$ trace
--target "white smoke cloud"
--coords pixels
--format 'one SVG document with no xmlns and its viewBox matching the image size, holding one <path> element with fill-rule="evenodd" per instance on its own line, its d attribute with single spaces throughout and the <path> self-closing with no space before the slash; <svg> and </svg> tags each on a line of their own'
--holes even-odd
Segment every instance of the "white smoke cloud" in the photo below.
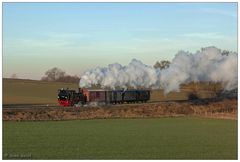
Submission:
<svg viewBox="0 0 240 162">
<path fill-rule="evenodd" d="M 188 52 L 183 51 L 179 51 L 175 56 L 170 65 L 169 68 L 161 70 L 144 64 L 141 61 L 134 59 L 127 66 L 123 66 L 117 63 L 108 65 L 108 67 L 99 67 L 85 72 L 81 77 L 80 84 L 79 82 L 80 87 L 90 87 L 94 84 L 99 84 L 103 88 L 107 87 L 113 89 L 117 87 L 125 88 L 129 86 L 136 88 L 141 87 L 156 89 L 164 89 L 165 93 L 172 91 L 178 91 L 181 84 L 192 82 L 218 82 L 222 83 L 226 90 L 231 90 L 237 88 L 237 53 L 230 52 L 228 56 L 222 54 L 221 50 L 215 47 L 207 47 L 193 54 Z"/>
</svg>

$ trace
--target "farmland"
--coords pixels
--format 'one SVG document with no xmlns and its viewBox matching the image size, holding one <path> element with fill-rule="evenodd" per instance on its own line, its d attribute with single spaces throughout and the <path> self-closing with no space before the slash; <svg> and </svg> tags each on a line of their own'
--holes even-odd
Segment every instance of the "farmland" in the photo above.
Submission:
<svg viewBox="0 0 240 162">
<path fill-rule="evenodd" d="M 8 105 L 3 106 L 3 159 L 237 159 L 237 98 L 229 99 L 212 100 L 207 98 L 214 98 L 217 90 L 222 88 L 218 85 L 210 85 L 205 83 L 184 85 L 179 92 L 172 92 L 166 95 L 160 90 L 152 90 L 150 102 L 142 104 L 130 104 L 89 107 L 74 108 L 70 107 L 63 108 L 56 106 L 57 92 L 58 88 L 67 87 L 77 89 L 78 85 L 74 84 L 55 82 L 47 82 L 27 80 L 11 79 L 3 79 L 3 103 Z M 186 101 L 180 102 L 176 100 L 188 100 L 189 94 L 193 93 L 198 96 L 202 100 Z M 29 104 L 30 108 L 24 108 L 18 109 L 10 108 L 12 104 L 23 106 Z M 43 104 L 45 108 L 39 107 L 31 108 L 35 104 Z M 171 101 L 169 102 L 158 102 L 160 101 Z"/>
<path fill-rule="evenodd" d="M 78 85 L 76 84 L 66 83 L 56 82 L 52 82 L 36 81 L 32 80 L 14 79 L 3 79 L 3 103 L 6 104 L 56 104 L 57 102 L 57 90 L 64 87 L 65 88 L 69 87 L 67 88 L 77 89 Z"/>
<path fill-rule="evenodd" d="M 3 122 L 3 159 L 21 159 L 25 158 L 30 159 L 237 159 L 237 120 L 231 120 L 208 119 L 198 118 L 187 118 L 170 118 L 148 119 L 109 119 L 66 121 L 29 122 Z"/>
</svg>

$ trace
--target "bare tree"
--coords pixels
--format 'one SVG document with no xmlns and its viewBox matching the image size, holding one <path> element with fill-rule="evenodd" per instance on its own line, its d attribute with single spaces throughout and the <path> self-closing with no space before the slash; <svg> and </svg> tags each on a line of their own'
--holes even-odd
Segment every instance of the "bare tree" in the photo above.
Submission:
<svg viewBox="0 0 240 162">
<path fill-rule="evenodd" d="M 49 70 L 45 72 L 45 76 L 41 78 L 43 79 L 41 80 L 50 81 L 55 81 L 59 79 L 60 78 L 65 76 L 65 72 L 62 70 L 56 67 L 55 67 L 51 69 L 49 69 Z"/>
<path fill-rule="evenodd" d="M 64 82 L 73 83 L 77 83 L 81 80 L 80 79 L 79 77 L 75 75 L 76 76 L 72 76 L 65 73 L 67 72 L 65 72 L 59 68 L 55 67 L 51 69 L 50 69 L 45 72 L 45 76 L 43 76 L 41 80 L 46 81 L 51 81 Z"/>
<path fill-rule="evenodd" d="M 61 77 L 57 80 L 55 81 L 63 82 L 76 83 L 77 83 L 81 80 L 80 79 L 79 77 L 75 75 L 76 76 L 66 75 L 62 77 Z"/>
<path fill-rule="evenodd" d="M 154 66 L 154 68 L 166 69 L 167 68 L 170 66 L 170 61 L 166 60 L 162 60 L 162 61 L 159 62 L 159 61 L 156 62 Z"/>
<path fill-rule="evenodd" d="M 224 55 L 227 56 L 230 54 L 230 51 L 226 50 L 223 50 L 221 54 L 224 56 Z"/>
<path fill-rule="evenodd" d="M 19 78 L 18 77 L 17 74 L 13 73 L 15 74 L 12 74 L 10 78 L 15 79 Z"/>
</svg>

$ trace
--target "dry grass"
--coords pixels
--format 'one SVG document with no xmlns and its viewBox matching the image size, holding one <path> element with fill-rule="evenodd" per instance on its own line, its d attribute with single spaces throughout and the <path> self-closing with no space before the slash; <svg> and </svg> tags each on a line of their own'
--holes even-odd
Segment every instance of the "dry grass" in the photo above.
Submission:
<svg viewBox="0 0 240 162">
<path fill-rule="evenodd" d="M 26 120 L 63 120 L 86 119 L 111 118 L 155 118 L 160 117 L 183 116 L 198 116 L 207 117 L 237 119 L 237 99 L 226 99 L 221 101 L 207 100 L 197 100 L 193 102 L 164 102 L 140 104 L 119 105 L 115 106 L 111 105 L 110 106 L 98 107 L 72 108 L 65 108 L 61 107 L 57 108 L 45 108 L 23 109 L 3 109 L 3 120 L 19 120 L 17 121 Z"/>
</svg>

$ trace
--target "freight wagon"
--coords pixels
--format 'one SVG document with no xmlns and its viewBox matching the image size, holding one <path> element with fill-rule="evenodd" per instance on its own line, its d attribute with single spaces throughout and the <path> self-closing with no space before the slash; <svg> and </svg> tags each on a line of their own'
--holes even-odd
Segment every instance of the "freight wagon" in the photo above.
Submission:
<svg viewBox="0 0 240 162">
<path fill-rule="evenodd" d="M 108 104 L 119 104 L 128 103 L 147 102 L 150 98 L 150 90 L 104 90 L 100 89 L 96 90 L 86 89 L 79 89 L 79 93 L 73 90 L 68 90 L 60 89 L 58 95 L 58 101 L 60 105 L 65 106 L 72 106 L 75 104 L 87 104 L 93 102 L 103 103 Z"/>
</svg>

